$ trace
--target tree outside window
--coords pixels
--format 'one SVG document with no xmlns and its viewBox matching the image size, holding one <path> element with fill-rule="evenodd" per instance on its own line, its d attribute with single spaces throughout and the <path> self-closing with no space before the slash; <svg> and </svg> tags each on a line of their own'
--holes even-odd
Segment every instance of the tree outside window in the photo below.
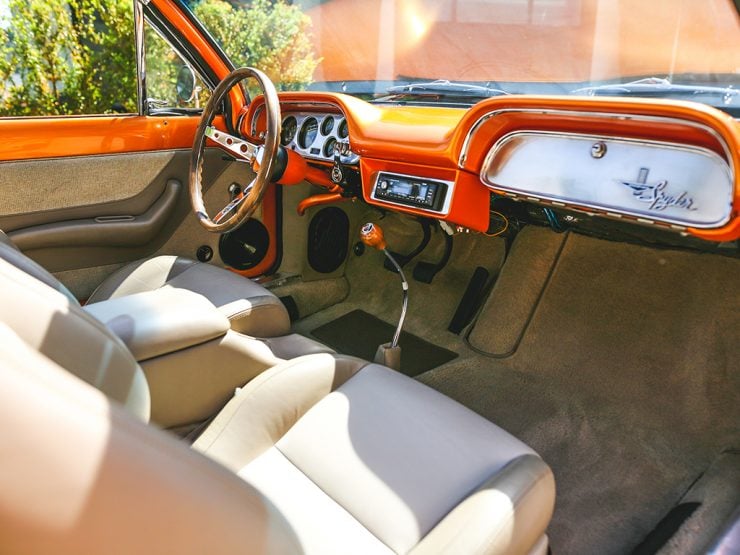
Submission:
<svg viewBox="0 0 740 555">
<path fill-rule="evenodd" d="M 26 116 L 136 112 L 136 72 L 132 0 L 0 0 L 0 116 Z M 281 90 L 301 89 L 308 84 L 319 61 L 313 53 L 310 36 L 311 21 L 298 7 L 281 0 L 259 0 L 231 3 L 221 0 L 201 0 L 188 3 L 196 15 L 214 35 L 236 66 L 251 65 L 266 72 Z M 149 75 L 147 96 L 176 104 L 175 84 L 182 62 L 164 41 L 149 30 L 147 39 Z M 205 100 L 209 91 L 202 90 L 200 102 Z"/>
</svg>

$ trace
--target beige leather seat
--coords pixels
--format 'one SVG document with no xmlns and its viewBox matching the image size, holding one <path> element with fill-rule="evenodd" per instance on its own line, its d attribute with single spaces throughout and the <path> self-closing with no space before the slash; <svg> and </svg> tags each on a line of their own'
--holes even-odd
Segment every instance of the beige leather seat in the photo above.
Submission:
<svg viewBox="0 0 740 555">
<path fill-rule="evenodd" d="M 530 448 L 488 421 L 426 386 L 384 367 L 347 357 L 318 353 L 276 365 L 241 388 L 191 448 L 145 423 L 149 410 L 148 388 L 140 368 L 117 337 L 60 293 L 0 259 L 0 416 L 4 430 L 0 453 L 0 535 L 6 553 L 547 553 L 546 530 L 554 505 L 554 481 L 550 469 Z"/>
<path fill-rule="evenodd" d="M 219 267 L 176 256 L 158 256 L 153 258 L 130 263 L 112 274 L 95 290 L 88 300 L 87 304 L 167 287 L 181 288 L 198 293 L 206 297 L 228 317 L 233 330 L 256 337 L 277 337 L 290 332 L 290 320 L 286 309 L 277 297 L 265 288 L 251 280 Z M 14 263 L 19 264 L 32 274 L 58 289 L 64 288 L 51 274 L 26 257 L 23 261 L 16 254 Z M 8 236 L 0 230 L 0 244 L 17 250 Z M 0 258 L 8 259 L 7 248 L 0 251 Z"/>
<path fill-rule="evenodd" d="M 233 330 L 257 337 L 274 337 L 287 334 L 290 330 L 290 320 L 287 310 L 277 297 L 265 288 L 249 279 L 221 268 L 182 257 L 170 256 L 158 256 L 153 258 L 128 264 L 111 275 L 95 290 L 88 300 L 88 304 L 152 290 L 167 286 L 190 290 L 206 297 L 229 318 Z"/>
</svg>

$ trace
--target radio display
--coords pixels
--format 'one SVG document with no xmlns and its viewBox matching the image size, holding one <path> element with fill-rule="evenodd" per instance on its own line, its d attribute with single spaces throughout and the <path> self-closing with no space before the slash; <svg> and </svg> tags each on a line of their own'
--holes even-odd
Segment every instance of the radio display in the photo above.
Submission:
<svg viewBox="0 0 740 555">
<path fill-rule="evenodd" d="M 386 200 L 401 204 L 432 210 L 439 211 L 445 200 L 447 189 L 447 184 L 414 177 L 380 173 L 377 178 L 373 193 L 376 199 Z"/>
</svg>

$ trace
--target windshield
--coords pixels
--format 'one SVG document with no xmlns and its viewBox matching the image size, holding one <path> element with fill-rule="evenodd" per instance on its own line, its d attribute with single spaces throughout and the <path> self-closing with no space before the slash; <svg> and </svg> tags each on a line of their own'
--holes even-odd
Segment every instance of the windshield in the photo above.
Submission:
<svg viewBox="0 0 740 555">
<path fill-rule="evenodd" d="M 255 65 L 267 70 L 280 89 L 304 89 L 338 91 L 386 101 L 417 103 L 472 103 L 486 97 L 502 94 L 621 95 L 700 101 L 732 112 L 740 109 L 740 20 L 732 0 L 297 0 L 290 4 L 263 0 L 227 3 L 222 0 L 200 0 L 189 4 L 237 65 Z M 233 17 L 234 27 L 224 24 Z"/>
</svg>

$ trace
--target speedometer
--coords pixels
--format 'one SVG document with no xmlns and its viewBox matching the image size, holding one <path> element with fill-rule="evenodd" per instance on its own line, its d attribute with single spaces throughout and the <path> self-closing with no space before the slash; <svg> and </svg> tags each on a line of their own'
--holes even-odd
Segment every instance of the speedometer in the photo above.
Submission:
<svg viewBox="0 0 740 555">
<path fill-rule="evenodd" d="M 304 121 L 299 133 L 298 139 L 298 143 L 301 148 L 307 149 L 312 145 L 316 138 L 318 133 L 318 121 L 313 117 L 309 117 Z"/>
<path fill-rule="evenodd" d="M 289 116 L 284 119 L 282 124 L 281 135 L 281 144 L 286 147 L 294 138 L 296 134 L 297 128 L 297 122 L 295 116 Z"/>
</svg>

